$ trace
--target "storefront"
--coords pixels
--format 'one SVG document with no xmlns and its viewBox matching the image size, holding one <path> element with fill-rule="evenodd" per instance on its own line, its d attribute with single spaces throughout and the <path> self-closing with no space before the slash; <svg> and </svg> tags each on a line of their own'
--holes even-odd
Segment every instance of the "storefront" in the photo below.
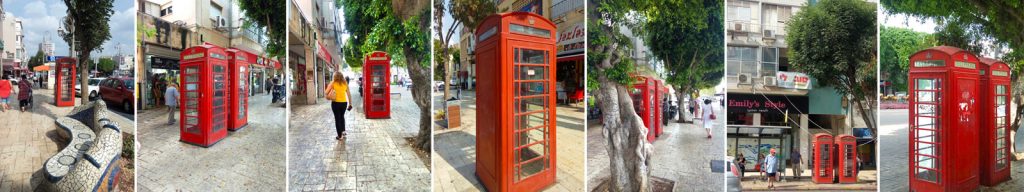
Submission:
<svg viewBox="0 0 1024 192">
<path fill-rule="evenodd" d="M 556 81 L 559 86 L 557 91 L 561 95 L 573 95 L 578 91 L 583 91 L 585 86 L 584 75 L 584 47 L 585 32 L 582 21 L 574 24 L 563 24 L 570 27 L 559 28 L 557 46 Z M 562 96 L 558 99 L 564 99 Z"/>
<path fill-rule="evenodd" d="M 141 94 L 143 94 L 143 104 L 138 106 L 147 109 L 163 105 L 163 93 L 166 88 L 168 80 L 177 82 L 177 78 L 179 75 L 179 58 L 180 50 L 168 48 L 160 46 L 151 45 L 147 45 L 147 49 L 143 58 L 146 66 L 144 77 L 147 80 L 142 87 Z"/>
<path fill-rule="evenodd" d="M 745 170 L 752 171 L 756 169 L 756 162 L 760 162 L 772 147 L 777 150 L 776 157 L 782 160 L 788 160 L 791 152 L 800 148 L 797 138 L 801 127 L 806 127 L 805 122 L 794 118 L 808 116 L 799 112 L 808 112 L 808 100 L 807 96 L 787 95 L 771 95 L 730 93 L 726 103 L 728 108 L 727 123 L 727 155 L 737 158 L 746 158 Z M 788 163 L 782 163 L 779 168 L 784 169 L 789 166 Z"/>
</svg>

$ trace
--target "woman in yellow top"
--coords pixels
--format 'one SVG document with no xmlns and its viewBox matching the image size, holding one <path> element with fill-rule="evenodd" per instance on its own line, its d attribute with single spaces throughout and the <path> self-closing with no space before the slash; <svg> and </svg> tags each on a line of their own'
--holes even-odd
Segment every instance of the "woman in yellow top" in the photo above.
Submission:
<svg viewBox="0 0 1024 192">
<path fill-rule="evenodd" d="M 347 110 L 351 110 L 352 106 L 348 105 L 348 99 L 350 97 L 347 79 L 343 76 L 341 72 L 335 72 L 331 83 L 326 86 L 325 93 L 329 94 L 334 93 L 335 97 L 332 101 L 331 107 L 336 123 L 336 130 L 338 134 L 335 140 L 342 140 L 346 134 L 345 129 L 344 115 Z"/>
</svg>

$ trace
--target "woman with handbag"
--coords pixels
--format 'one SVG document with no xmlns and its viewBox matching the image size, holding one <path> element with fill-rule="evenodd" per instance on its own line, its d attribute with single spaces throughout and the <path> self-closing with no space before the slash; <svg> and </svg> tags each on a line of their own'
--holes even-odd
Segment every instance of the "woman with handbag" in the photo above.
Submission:
<svg viewBox="0 0 1024 192">
<path fill-rule="evenodd" d="M 712 138 L 711 130 L 713 125 L 713 120 L 716 119 L 713 108 L 712 104 L 711 106 L 712 101 L 709 99 L 705 99 L 702 106 L 700 107 L 703 114 L 702 115 L 703 126 L 706 130 L 708 139 Z"/>
<path fill-rule="evenodd" d="M 335 139 L 338 140 L 342 140 L 346 134 L 345 129 L 344 115 L 347 110 L 351 110 L 352 106 L 348 104 L 348 98 L 350 98 L 348 84 L 341 72 L 335 72 L 333 75 L 333 80 L 325 87 L 325 98 L 331 101 L 331 108 L 334 116 L 338 135 Z"/>
</svg>

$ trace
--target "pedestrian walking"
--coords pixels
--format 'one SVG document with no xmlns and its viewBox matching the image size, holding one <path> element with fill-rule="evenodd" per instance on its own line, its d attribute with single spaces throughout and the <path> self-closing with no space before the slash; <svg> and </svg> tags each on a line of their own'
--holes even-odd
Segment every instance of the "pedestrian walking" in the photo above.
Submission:
<svg viewBox="0 0 1024 192">
<path fill-rule="evenodd" d="M 741 152 L 738 156 L 738 159 L 736 160 L 740 174 L 740 178 L 741 182 L 745 174 L 745 168 L 746 162 L 745 158 Z"/>
<path fill-rule="evenodd" d="M 341 140 L 347 135 L 345 128 L 344 116 L 345 112 L 352 109 L 352 105 L 348 105 L 348 98 L 350 97 L 347 79 L 339 72 L 335 72 L 332 81 L 325 89 L 325 98 L 332 101 L 331 108 L 335 119 L 336 129 L 338 136 L 334 139 Z"/>
<path fill-rule="evenodd" d="M 9 105 L 8 104 L 9 98 L 12 91 L 12 83 L 7 79 L 10 78 L 5 75 L 0 80 L 0 108 L 4 112 L 5 112 L 10 109 Z"/>
<path fill-rule="evenodd" d="M 24 75 L 22 75 L 21 78 L 22 80 L 18 82 L 18 87 L 19 91 L 18 93 L 19 107 L 22 112 L 24 112 L 29 105 L 31 104 L 32 90 L 32 84 L 30 80 Z"/>
<path fill-rule="evenodd" d="M 706 130 L 707 136 L 708 139 L 712 138 L 711 130 L 713 125 L 713 121 L 717 118 L 714 113 L 713 106 L 711 105 L 712 101 L 708 99 L 707 99 L 702 103 L 704 103 L 701 107 L 702 114 L 702 118 L 703 126 Z"/>
<path fill-rule="evenodd" d="M 272 94 L 272 90 L 273 86 L 272 78 L 271 77 L 267 77 L 264 84 L 265 88 L 267 94 Z"/>
<path fill-rule="evenodd" d="M 776 179 L 777 171 L 777 163 L 776 155 L 775 157 L 776 152 L 775 148 L 771 148 L 768 156 L 765 158 L 763 167 L 768 178 L 768 189 L 774 189 L 774 183 Z"/>
<path fill-rule="evenodd" d="M 799 179 L 799 177 L 802 173 L 802 165 L 801 167 L 802 158 L 801 154 L 796 150 L 792 150 L 790 155 L 791 159 L 791 163 L 793 167 L 794 173 L 794 179 Z"/>
<path fill-rule="evenodd" d="M 176 112 L 177 114 L 179 110 L 178 103 L 180 97 L 179 93 L 177 89 L 178 88 L 177 83 L 172 81 L 173 82 L 168 82 L 166 90 L 164 94 L 165 105 L 167 105 L 168 111 L 167 125 L 173 125 L 176 121 L 174 117 Z"/>
</svg>

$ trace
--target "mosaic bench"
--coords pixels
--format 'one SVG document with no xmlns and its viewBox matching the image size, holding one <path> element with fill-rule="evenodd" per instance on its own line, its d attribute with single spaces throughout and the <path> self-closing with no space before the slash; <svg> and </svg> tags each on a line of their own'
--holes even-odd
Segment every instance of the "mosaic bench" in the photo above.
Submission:
<svg viewBox="0 0 1024 192">
<path fill-rule="evenodd" d="M 68 140 L 69 144 L 45 162 L 43 170 L 46 177 L 44 182 L 39 186 L 43 191 L 110 191 L 116 188 L 121 167 L 116 164 L 120 157 L 122 148 L 121 132 L 117 123 L 108 119 L 108 113 L 106 105 L 103 101 L 95 101 L 84 105 L 75 107 L 67 116 L 56 119 L 58 135 Z"/>
</svg>

